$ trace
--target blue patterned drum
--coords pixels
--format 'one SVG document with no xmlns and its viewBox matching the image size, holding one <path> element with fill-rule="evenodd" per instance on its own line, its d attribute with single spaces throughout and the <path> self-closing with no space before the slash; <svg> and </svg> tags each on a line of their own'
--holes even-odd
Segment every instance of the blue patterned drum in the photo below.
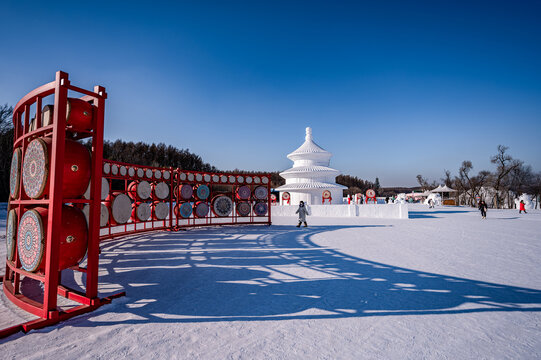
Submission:
<svg viewBox="0 0 541 360">
<path fill-rule="evenodd" d="M 13 261 L 15 250 L 16 239 L 18 219 L 17 213 L 15 209 L 9 211 L 7 220 L 6 229 L 6 250 L 7 260 Z"/>
<path fill-rule="evenodd" d="M 190 217 L 193 211 L 193 209 L 192 204 L 188 202 L 184 202 L 176 207 L 176 213 L 177 217 L 185 218 L 185 219 Z"/>
<path fill-rule="evenodd" d="M 21 163 L 22 153 L 20 148 L 16 148 L 13 154 L 12 159 L 10 173 L 10 196 L 14 199 L 18 198 L 19 194 L 20 187 L 20 183 Z"/>
<path fill-rule="evenodd" d="M 263 202 L 257 202 L 254 206 L 254 212 L 256 215 L 257 216 L 264 216 L 267 214 L 268 208 L 267 203 Z"/>
<path fill-rule="evenodd" d="M 196 189 L 196 195 L 198 199 L 203 200 L 204 200 L 208 198 L 210 194 L 210 190 L 208 186 L 207 185 L 201 184 L 202 185 L 198 185 Z"/>
</svg>

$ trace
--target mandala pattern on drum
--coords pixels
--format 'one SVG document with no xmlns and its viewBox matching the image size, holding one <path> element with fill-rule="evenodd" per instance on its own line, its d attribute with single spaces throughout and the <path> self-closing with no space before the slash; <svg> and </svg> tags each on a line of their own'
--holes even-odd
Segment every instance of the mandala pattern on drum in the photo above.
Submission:
<svg viewBox="0 0 541 360">
<path fill-rule="evenodd" d="M 216 198 L 213 203 L 213 207 L 214 213 L 218 216 L 223 217 L 228 216 L 231 212 L 233 207 L 233 203 L 231 199 L 227 196 L 221 195 Z"/>
<path fill-rule="evenodd" d="M 195 209 L 195 215 L 200 218 L 204 217 L 208 215 L 210 209 L 208 204 L 203 202 L 200 202 L 196 204 Z"/>
<path fill-rule="evenodd" d="M 20 179 L 21 159 L 21 149 L 17 148 L 14 152 L 12 158 L 10 173 L 10 194 L 11 198 L 17 198 L 19 194 Z"/>
<path fill-rule="evenodd" d="M 238 188 L 237 191 L 238 198 L 245 200 L 250 198 L 251 193 L 250 188 L 249 186 L 242 186 Z"/>
<path fill-rule="evenodd" d="M 34 210 L 29 210 L 22 216 L 19 224 L 18 235 L 18 251 L 19 259 L 24 270 L 32 272 L 38 269 L 41 263 L 44 251 L 44 231 L 41 216 Z"/>
<path fill-rule="evenodd" d="M 185 184 L 180 186 L 180 196 L 181 198 L 186 200 L 191 199 L 191 198 L 193 194 L 193 190 L 192 186 Z"/>
<path fill-rule="evenodd" d="M 249 216 L 249 215 L 251 211 L 251 206 L 249 202 L 239 202 L 236 208 L 238 215 L 244 217 Z"/>
<path fill-rule="evenodd" d="M 208 186 L 202 184 L 197 187 L 196 194 L 199 199 L 204 200 L 208 198 L 210 194 L 210 190 Z"/>
<path fill-rule="evenodd" d="M 9 212 L 8 216 L 6 230 L 6 240 L 7 260 L 12 261 L 14 256 L 15 245 L 17 224 L 17 212 L 13 209 Z"/>
<path fill-rule="evenodd" d="M 36 139 L 31 141 L 26 152 L 23 163 L 23 186 L 26 193 L 30 198 L 38 198 L 43 194 L 48 178 L 48 156 L 46 144 L 42 139 Z"/>
<path fill-rule="evenodd" d="M 178 209 L 178 215 L 183 218 L 189 218 L 191 215 L 193 211 L 192 205 L 188 202 L 184 202 L 186 203 L 181 204 L 179 208 Z"/>
<path fill-rule="evenodd" d="M 263 202 L 259 202 L 254 205 L 254 212 L 256 215 L 257 216 L 264 216 L 267 214 L 268 208 L 267 204 Z"/>
<path fill-rule="evenodd" d="M 255 198 L 259 200 L 266 200 L 268 195 L 267 188 L 263 186 L 260 186 L 255 188 L 254 193 Z"/>
</svg>

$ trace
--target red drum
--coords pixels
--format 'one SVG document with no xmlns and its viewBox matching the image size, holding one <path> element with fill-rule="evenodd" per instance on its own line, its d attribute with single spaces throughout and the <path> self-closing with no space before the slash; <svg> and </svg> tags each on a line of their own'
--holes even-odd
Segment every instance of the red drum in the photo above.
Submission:
<svg viewBox="0 0 541 360">
<path fill-rule="evenodd" d="M 100 207 L 100 227 L 106 227 L 109 221 L 109 210 L 107 206 L 101 202 Z M 89 223 L 89 212 L 90 206 L 87 204 L 85 204 L 82 210 L 85 216 L 86 222 L 87 220 L 87 226 Z"/>
<path fill-rule="evenodd" d="M 163 179 L 165 180 L 169 180 L 171 175 L 170 171 L 164 171 L 163 174 Z"/>
<path fill-rule="evenodd" d="M 141 181 L 134 181 L 129 184 L 128 189 L 128 195 L 131 199 L 136 200 L 146 200 L 150 198 L 151 192 L 152 191 L 151 186 L 147 181 L 143 180 Z"/>
<path fill-rule="evenodd" d="M 135 168 L 131 167 L 128 168 L 128 173 L 129 177 L 134 177 L 135 175 Z"/>
<path fill-rule="evenodd" d="M 31 198 L 39 198 L 49 194 L 49 169 L 52 138 L 38 138 L 30 142 L 24 156 L 23 165 L 23 186 L 26 194 Z M 79 142 L 70 140 L 66 140 L 65 145 L 63 171 L 63 180 L 62 189 L 64 198 L 77 198 L 84 194 L 90 179 L 91 171 L 91 163 L 89 151 Z"/>
<path fill-rule="evenodd" d="M 276 202 L 277 198 L 275 194 L 271 194 L 271 200 L 272 202 Z"/>
<path fill-rule="evenodd" d="M 213 210 L 213 211 L 216 216 L 223 217 L 228 216 L 231 214 L 233 207 L 233 202 L 230 197 L 223 195 L 219 195 L 214 198 L 212 202 Z"/>
<path fill-rule="evenodd" d="M 113 192 L 108 198 L 106 203 L 108 204 L 111 210 L 110 213 L 110 221 L 111 225 L 118 225 L 125 224 L 131 218 L 132 208 L 132 203 L 130 199 L 127 195 L 117 192 Z"/>
<path fill-rule="evenodd" d="M 236 192 L 236 195 L 238 199 L 247 200 L 249 199 L 251 195 L 251 191 L 249 186 L 242 186 L 238 188 Z"/>
<path fill-rule="evenodd" d="M 266 187 L 262 186 L 259 186 L 255 188 L 254 193 L 255 198 L 259 200 L 263 200 L 267 199 L 268 195 L 268 192 Z"/>
<path fill-rule="evenodd" d="M 268 208 L 267 203 L 263 202 L 257 202 L 254 206 L 254 212 L 256 216 L 264 216 L 267 214 Z"/>
<path fill-rule="evenodd" d="M 103 166 L 103 173 L 107 175 L 110 174 L 111 170 L 111 164 L 109 163 L 104 163 Z"/>
<path fill-rule="evenodd" d="M 6 253 L 8 261 L 13 261 L 15 252 L 17 231 L 18 221 L 18 210 L 12 208 L 8 214 L 6 228 Z"/>
<path fill-rule="evenodd" d="M 208 198 L 210 194 L 210 190 L 208 186 L 203 184 L 201 184 L 196 187 L 196 195 L 198 199 L 203 200 L 207 199 Z"/>
<path fill-rule="evenodd" d="M 243 201 L 238 203 L 237 202 L 236 210 L 238 215 L 244 217 L 249 216 L 251 212 L 251 205 L 249 202 Z"/>
<path fill-rule="evenodd" d="M 177 204 L 175 208 L 175 212 L 177 217 L 188 218 L 190 217 L 193 211 L 193 208 L 191 203 L 189 202 L 185 202 L 181 204 Z"/>
<path fill-rule="evenodd" d="M 167 199 L 169 196 L 169 186 L 165 183 L 163 182 L 159 182 L 151 185 L 152 190 L 156 197 L 157 198 L 161 200 Z"/>
<path fill-rule="evenodd" d="M 18 257 L 23 269 L 27 271 L 34 272 L 45 268 L 46 247 L 47 237 L 48 209 L 43 207 L 36 207 L 36 208 L 26 211 L 21 218 L 19 224 L 17 240 L 18 244 Z M 76 265 L 82 260 L 86 253 L 88 240 L 88 229 L 85 217 L 81 210 L 71 206 L 64 205 L 62 208 L 62 223 L 59 241 L 59 260 L 58 269 L 62 270 Z"/>
<path fill-rule="evenodd" d="M 199 218 L 202 218 L 208 215 L 210 209 L 208 204 L 205 202 L 200 201 L 195 204 L 195 216 Z"/>
<path fill-rule="evenodd" d="M 93 105 L 83 100 L 75 98 L 68 98 L 67 105 L 66 121 L 67 125 L 71 126 L 71 131 L 83 131 L 92 129 L 92 125 Z"/>
<path fill-rule="evenodd" d="M 330 199 L 331 197 L 331 192 L 328 190 L 324 190 L 322 194 L 322 197 L 325 199 Z"/>
<path fill-rule="evenodd" d="M 376 194 L 374 190 L 372 189 L 368 189 L 366 192 L 366 196 L 370 198 L 372 198 L 376 196 Z"/>
<path fill-rule="evenodd" d="M 133 220 L 146 221 L 150 219 L 152 212 L 152 210 L 150 204 L 145 202 L 141 202 L 139 203 L 135 203 L 132 205 L 133 209 L 132 211 L 131 218 Z"/>
<path fill-rule="evenodd" d="M 102 200 L 106 200 L 108 195 L 109 195 L 109 183 L 107 179 L 102 177 L 101 180 L 101 190 L 100 199 Z M 90 186 L 91 184 L 90 181 L 84 194 L 83 197 L 86 199 L 90 199 Z"/>
<path fill-rule="evenodd" d="M 288 192 L 284 192 L 282 195 L 282 199 L 286 201 L 290 199 L 290 193 Z"/>
<path fill-rule="evenodd" d="M 159 202 L 157 201 L 153 203 L 152 210 L 153 219 L 156 220 L 162 220 L 166 219 L 169 214 L 169 203 L 165 202 Z"/>
<path fill-rule="evenodd" d="M 192 198 L 193 194 L 193 189 L 191 185 L 183 184 L 177 188 L 177 197 L 179 197 L 185 200 L 188 200 Z"/>
<path fill-rule="evenodd" d="M 114 163 L 111 167 L 111 174 L 115 176 L 117 176 L 119 172 L 119 166 L 115 164 Z"/>
<path fill-rule="evenodd" d="M 22 153 L 21 148 L 16 148 L 13 153 L 10 171 L 10 183 L 9 181 L 10 189 L 10 194 L 11 198 L 15 199 L 19 197 L 21 171 Z"/>
<path fill-rule="evenodd" d="M 119 171 L 120 175 L 122 176 L 126 176 L 127 174 L 127 168 L 124 166 L 120 166 Z"/>
</svg>

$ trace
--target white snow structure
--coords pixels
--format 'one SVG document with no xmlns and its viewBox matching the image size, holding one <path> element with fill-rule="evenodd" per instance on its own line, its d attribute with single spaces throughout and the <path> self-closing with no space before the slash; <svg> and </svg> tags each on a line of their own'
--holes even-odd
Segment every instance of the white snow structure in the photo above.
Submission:
<svg viewBox="0 0 541 360">
<path fill-rule="evenodd" d="M 519 209 L 520 205 L 520 201 L 523 200 L 525 204 L 525 209 L 529 210 L 534 209 L 534 204 L 532 201 L 532 195 L 526 194 L 524 193 L 516 199 L 514 200 L 516 208 Z"/>
<path fill-rule="evenodd" d="M 286 184 L 277 188 L 280 193 L 280 202 L 282 203 L 282 194 L 287 191 L 290 195 L 290 205 L 298 205 L 301 200 L 310 205 L 317 205 L 322 204 L 322 196 L 324 191 L 327 190 L 331 193 L 332 204 L 341 204 L 343 197 L 343 189 L 348 188 L 336 183 L 336 177 L 340 175 L 340 171 L 329 167 L 330 161 L 332 154 L 319 146 L 313 141 L 311 128 L 307 126 L 306 131 L 305 142 L 298 148 L 287 156 L 293 163 L 293 167 L 280 173 L 280 176 L 286 180 Z"/>
<path fill-rule="evenodd" d="M 435 206 L 441 206 L 442 204 L 442 199 L 440 194 L 438 193 L 432 193 L 428 195 L 427 199 L 425 199 L 423 203 L 426 205 L 429 205 L 429 200 L 432 199 L 434 207 Z"/>
</svg>

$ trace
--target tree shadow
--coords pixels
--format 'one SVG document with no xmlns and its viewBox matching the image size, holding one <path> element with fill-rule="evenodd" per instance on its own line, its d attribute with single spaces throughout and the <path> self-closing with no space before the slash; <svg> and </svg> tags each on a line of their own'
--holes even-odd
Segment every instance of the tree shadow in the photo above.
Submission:
<svg viewBox="0 0 541 360">
<path fill-rule="evenodd" d="M 466 213 L 470 213 L 477 212 L 474 210 L 441 210 L 429 211 L 431 210 L 426 211 L 412 210 L 411 209 L 407 212 L 409 213 L 409 218 L 411 219 L 422 218 L 441 218 L 440 216 L 436 216 L 436 215 L 441 214 L 447 214 Z"/>
<path fill-rule="evenodd" d="M 113 240 L 102 244 L 102 266 L 104 273 L 100 278 L 100 288 L 107 289 L 101 296 L 117 291 L 120 286 L 127 291 L 127 298 L 106 308 L 124 316 L 111 316 L 110 321 L 91 314 L 70 321 L 70 326 L 96 326 L 113 324 L 186 322 L 251 321 L 429 314 L 455 314 L 477 312 L 541 311 L 541 291 L 423 272 L 384 264 L 347 255 L 333 249 L 316 245 L 311 239 L 317 234 L 355 227 L 360 231 L 369 226 L 316 226 L 301 230 L 292 226 L 244 226 L 196 229 L 180 233 L 166 232 L 133 236 L 119 240 Z"/>
</svg>

